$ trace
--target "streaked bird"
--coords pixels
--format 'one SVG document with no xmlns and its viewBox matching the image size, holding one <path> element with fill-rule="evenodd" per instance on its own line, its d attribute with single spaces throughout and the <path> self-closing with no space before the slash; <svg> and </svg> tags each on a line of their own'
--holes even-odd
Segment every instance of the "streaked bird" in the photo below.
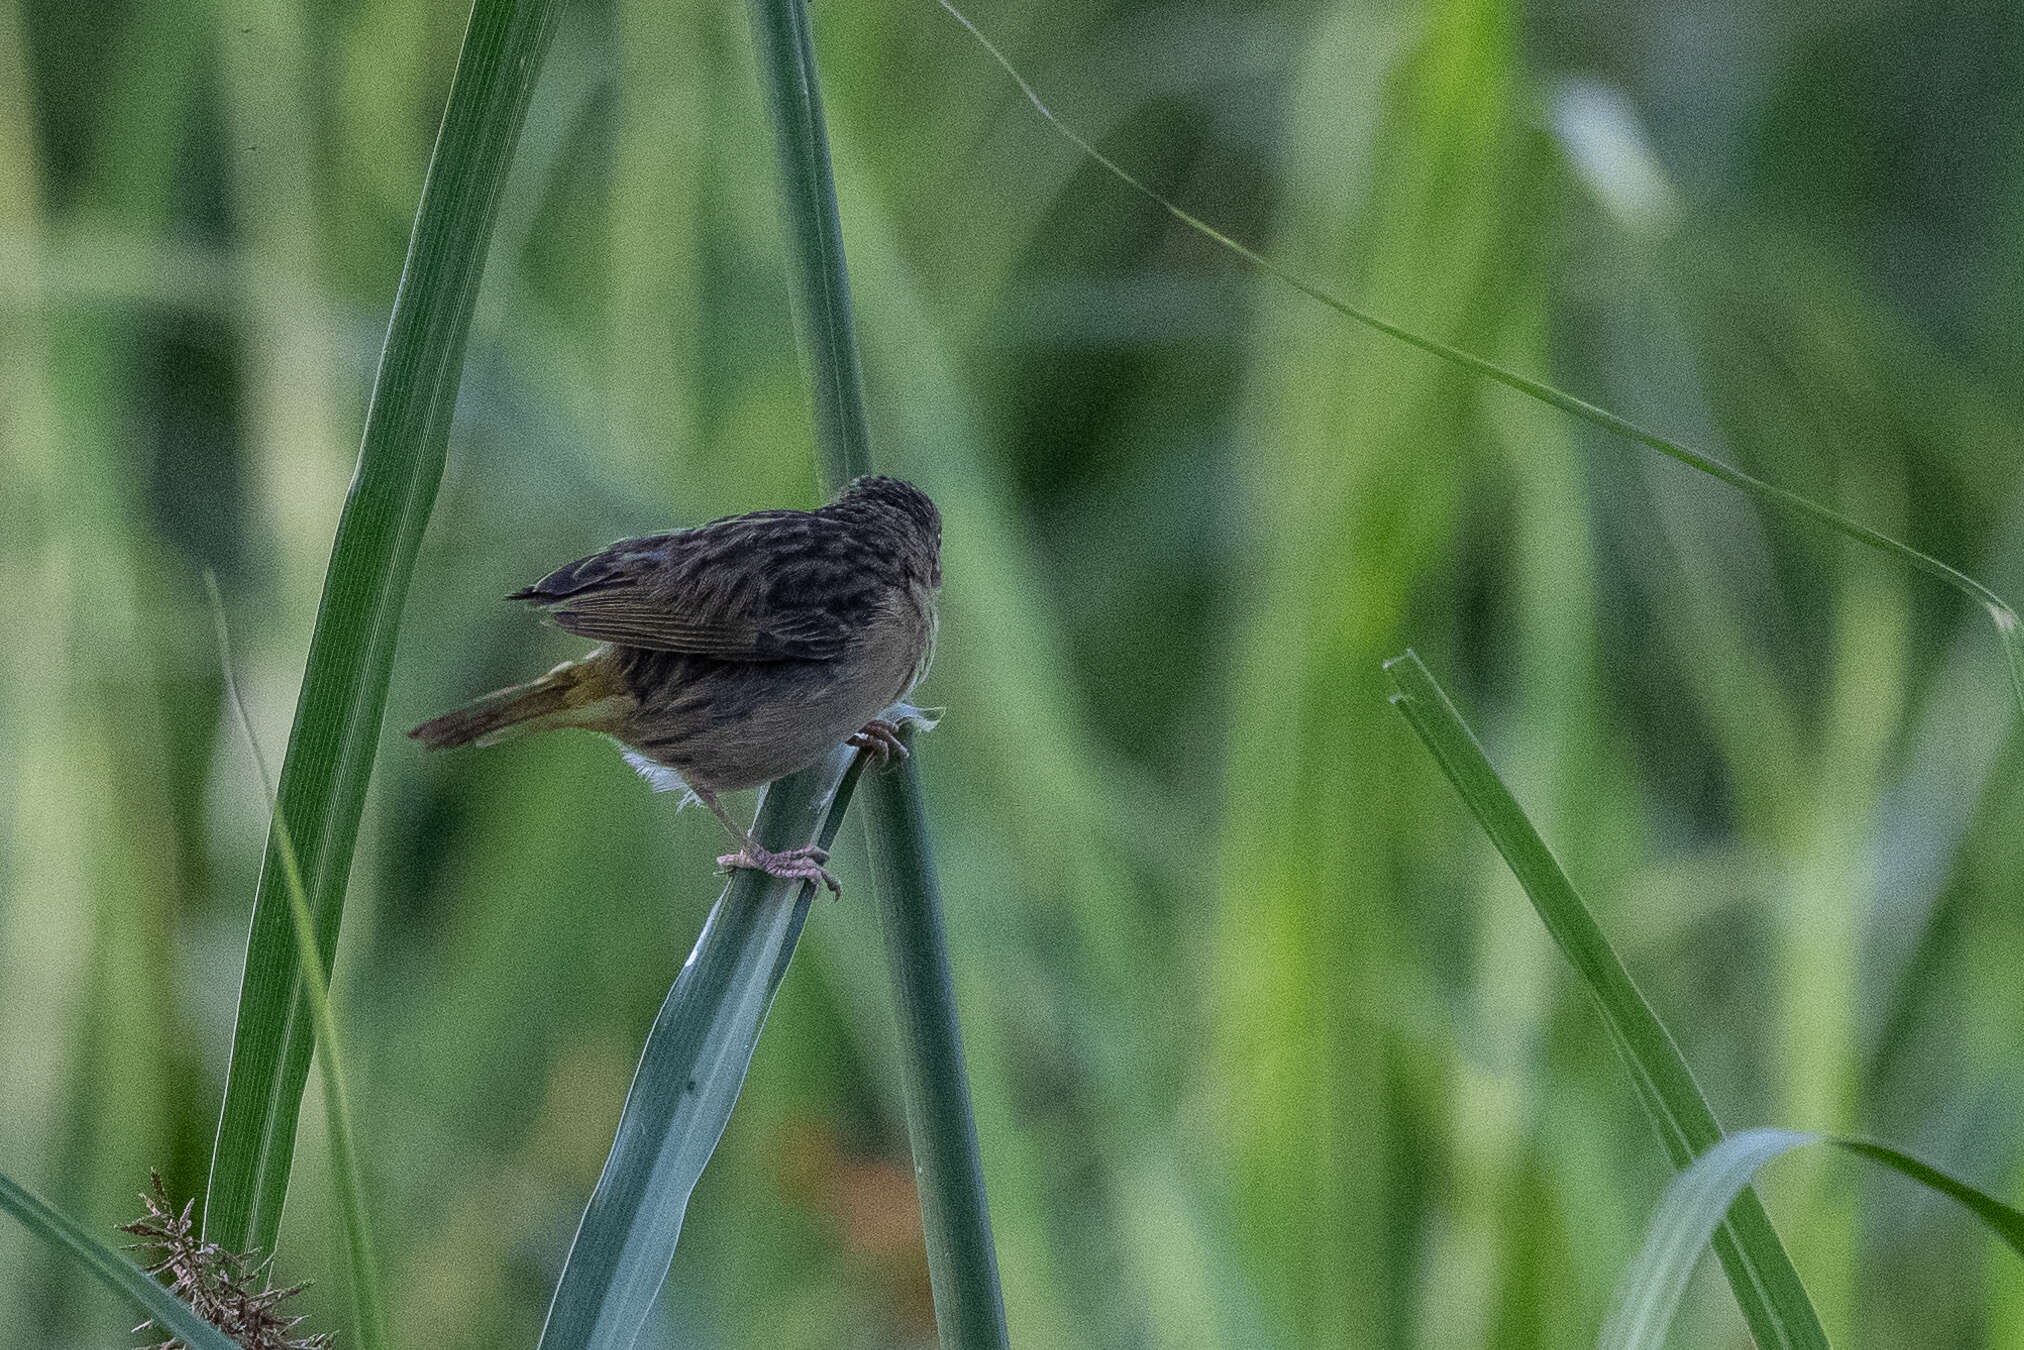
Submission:
<svg viewBox="0 0 2024 1350">
<path fill-rule="evenodd" d="M 496 691 L 408 733 L 429 748 L 487 744 L 528 732 L 571 726 L 610 735 L 645 770 L 674 774 L 743 845 L 717 862 L 837 887 L 817 846 L 770 852 L 727 814 L 718 795 L 771 782 L 808 766 L 846 740 L 880 757 L 906 752 L 879 713 L 905 696 L 925 676 L 934 652 L 940 545 L 940 515 L 927 495 L 900 479 L 873 475 L 852 480 L 835 502 L 813 511 L 769 510 L 722 518 L 694 528 L 624 540 L 556 570 L 508 598 L 533 604 L 561 628 L 604 644 L 526 684 Z"/>
</svg>

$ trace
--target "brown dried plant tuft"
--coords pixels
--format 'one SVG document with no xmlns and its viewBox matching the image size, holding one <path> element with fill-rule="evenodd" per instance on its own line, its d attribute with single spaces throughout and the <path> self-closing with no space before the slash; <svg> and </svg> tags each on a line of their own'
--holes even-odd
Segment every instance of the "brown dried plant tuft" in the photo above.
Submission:
<svg viewBox="0 0 2024 1350">
<path fill-rule="evenodd" d="M 130 1248 L 150 1253 L 149 1274 L 169 1277 L 171 1292 L 190 1306 L 195 1313 L 249 1350 L 330 1350 L 335 1340 L 328 1332 L 293 1338 L 290 1334 L 306 1319 L 281 1312 L 281 1305 L 308 1286 L 301 1284 L 275 1289 L 269 1281 L 271 1259 L 255 1263 L 252 1255 L 230 1252 L 202 1238 L 191 1222 L 192 1201 L 175 1211 L 159 1174 L 151 1172 L 153 1194 L 141 1194 L 147 1213 L 120 1230 L 141 1239 Z M 172 1339 L 152 1345 L 148 1350 L 185 1350 L 183 1341 Z M 157 1330 L 151 1320 L 134 1329 L 138 1332 Z"/>
</svg>

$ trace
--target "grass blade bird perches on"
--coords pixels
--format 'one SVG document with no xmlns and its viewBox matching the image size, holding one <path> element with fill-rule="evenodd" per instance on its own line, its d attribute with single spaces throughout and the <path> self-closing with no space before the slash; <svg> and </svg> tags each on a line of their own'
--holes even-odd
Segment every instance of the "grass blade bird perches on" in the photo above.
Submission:
<svg viewBox="0 0 2024 1350">
<path fill-rule="evenodd" d="M 645 1042 L 610 1149 L 558 1280 L 536 1350 L 625 1350 L 638 1335 L 667 1275 L 691 1194 L 728 1122 L 768 1011 L 805 923 L 815 891 L 813 884 L 740 868 L 727 883 L 671 988 Z M 768 789 L 754 832 L 776 840 L 812 838 L 820 849 L 832 844 L 868 756 L 836 746 L 824 760 Z"/>
</svg>

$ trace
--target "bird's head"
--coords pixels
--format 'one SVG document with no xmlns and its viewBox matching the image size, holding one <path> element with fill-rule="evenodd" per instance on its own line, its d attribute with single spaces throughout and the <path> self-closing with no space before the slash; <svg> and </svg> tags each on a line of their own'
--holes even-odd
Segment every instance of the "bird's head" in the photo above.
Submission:
<svg viewBox="0 0 2024 1350">
<path fill-rule="evenodd" d="M 939 511 L 928 496 L 912 484 L 901 479 L 882 475 L 869 475 L 852 479 L 835 504 L 838 509 L 880 518 L 901 532 L 920 548 L 929 562 L 929 585 L 939 588 L 941 581 L 940 555 L 941 521 Z"/>
</svg>

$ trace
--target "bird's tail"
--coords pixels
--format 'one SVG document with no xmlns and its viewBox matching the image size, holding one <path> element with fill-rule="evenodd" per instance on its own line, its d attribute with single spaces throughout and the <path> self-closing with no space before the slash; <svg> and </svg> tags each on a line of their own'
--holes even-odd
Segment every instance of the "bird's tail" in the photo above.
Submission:
<svg viewBox="0 0 2024 1350">
<path fill-rule="evenodd" d="M 588 660 L 563 663 L 536 680 L 490 693 L 458 709 L 424 723 L 407 733 L 430 750 L 474 744 L 482 747 L 515 736 L 558 727 L 608 728 L 618 714 L 621 695 L 613 686 L 602 663 Z"/>
</svg>

